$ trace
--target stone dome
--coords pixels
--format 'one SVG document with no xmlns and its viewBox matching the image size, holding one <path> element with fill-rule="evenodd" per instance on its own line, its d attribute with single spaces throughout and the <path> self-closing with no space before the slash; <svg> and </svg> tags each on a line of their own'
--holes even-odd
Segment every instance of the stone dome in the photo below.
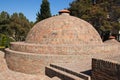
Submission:
<svg viewBox="0 0 120 80">
<path fill-rule="evenodd" d="M 89 59 L 95 56 L 92 55 L 98 56 L 99 53 L 108 53 L 112 51 L 117 52 L 119 49 L 119 45 L 111 45 L 102 43 L 102 41 L 99 35 L 92 25 L 87 22 L 83 20 L 69 15 L 69 11 L 62 10 L 64 11 L 60 12 L 62 11 L 58 12 L 62 15 L 52 17 L 39 22 L 32 28 L 27 37 L 25 42 L 11 42 L 10 44 L 10 48 L 5 49 L 6 55 L 5 53 L 5 58 L 8 66 L 11 70 L 24 73 L 31 74 L 42 74 L 42 75 L 46 74 L 46 66 L 48 66 L 52 63 L 73 63 L 86 59 L 92 61 Z M 88 55 L 91 57 L 89 58 L 88 59 Z M 84 58 L 85 54 L 87 56 Z M 81 58 L 83 57 L 84 59 Z"/>
<path fill-rule="evenodd" d="M 26 37 L 26 42 L 29 43 L 46 44 L 82 44 L 80 43 L 89 44 L 95 44 L 102 43 L 102 41 L 99 35 L 95 29 L 94 29 L 92 25 L 85 21 L 76 17 L 70 16 L 68 13 L 68 11 L 63 10 L 64 13 L 61 12 L 63 11 L 60 11 L 61 15 L 52 17 L 41 21 L 34 26 L 28 34 L 27 39 Z"/>
</svg>

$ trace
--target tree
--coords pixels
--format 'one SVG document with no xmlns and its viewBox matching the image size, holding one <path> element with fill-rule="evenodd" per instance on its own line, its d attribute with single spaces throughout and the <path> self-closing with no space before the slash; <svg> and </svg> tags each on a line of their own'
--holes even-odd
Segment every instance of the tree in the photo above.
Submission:
<svg viewBox="0 0 120 80">
<path fill-rule="evenodd" d="M 69 11 L 70 10 L 71 11 L 71 15 L 81 18 L 91 23 L 95 28 L 95 29 L 99 31 L 100 26 L 102 25 L 102 21 L 105 20 L 107 20 L 107 11 L 103 11 L 105 10 L 99 5 L 94 5 L 96 4 L 96 0 L 77 0 L 73 1 L 70 5 Z"/>
<path fill-rule="evenodd" d="M 23 13 L 14 13 L 11 15 L 10 16 L 7 12 L 3 11 L 0 13 L 0 46 L 7 47 L 8 47 L 10 42 L 13 41 L 24 41 L 27 34 L 33 25 L 34 23 L 33 22 L 29 22 L 29 20 L 25 17 Z"/>
<path fill-rule="evenodd" d="M 47 18 L 51 17 L 50 6 L 50 5 L 48 1 L 49 0 L 42 0 L 42 2 L 40 10 L 36 15 L 37 15 L 36 21 L 37 20 L 36 22 L 40 21 Z"/>
<path fill-rule="evenodd" d="M 87 21 L 93 25 L 96 30 L 100 33 L 102 32 L 100 31 L 107 32 L 112 32 L 112 30 L 113 28 L 120 29 L 120 28 L 117 27 L 120 27 L 118 21 L 120 19 L 119 15 L 120 17 L 120 0 L 74 0 L 70 5 L 70 7 L 68 9 L 70 10 L 71 14 L 72 15 L 83 19 Z M 116 27 L 113 26 L 118 26 Z"/>
<path fill-rule="evenodd" d="M 10 16 L 7 12 L 3 11 L 0 13 L 0 33 L 4 34 L 8 34 L 8 31 L 10 34 L 9 28 L 10 20 Z"/>
<path fill-rule="evenodd" d="M 25 40 L 25 38 L 31 27 L 31 24 L 30 23 L 22 13 L 17 14 L 19 13 L 13 13 L 13 15 L 11 15 L 11 20 L 10 27 L 12 30 L 12 37 L 17 41 L 21 41 Z"/>
<path fill-rule="evenodd" d="M 25 17 L 23 13 L 13 13 L 13 15 L 9 15 L 7 12 L 3 11 L 0 13 L 0 34 L 3 34 L 7 36 L 11 37 L 15 40 L 18 41 L 25 40 L 25 38 L 30 29 L 33 25 L 33 23 L 32 22 L 28 22 L 30 21 Z"/>
</svg>

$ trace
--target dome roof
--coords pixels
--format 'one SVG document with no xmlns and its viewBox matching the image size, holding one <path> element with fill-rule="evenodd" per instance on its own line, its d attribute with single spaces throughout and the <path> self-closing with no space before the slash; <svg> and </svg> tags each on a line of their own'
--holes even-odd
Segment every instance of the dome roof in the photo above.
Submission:
<svg viewBox="0 0 120 80">
<path fill-rule="evenodd" d="M 99 35 L 95 29 L 94 29 L 92 25 L 85 21 L 76 17 L 71 16 L 67 13 L 62 13 L 61 15 L 52 17 L 41 21 L 36 24 L 30 31 L 28 34 L 27 39 L 26 37 L 26 42 L 29 43 L 46 44 L 82 44 L 80 43 L 91 44 L 102 43 L 102 41 Z"/>
<path fill-rule="evenodd" d="M 107 44 L 116 45 L 114 44 L 119 45 L 120 45 L 120 44 L 117 40 L 113 39 L 111 39 L 106 41 L 103 43 Z"/>
</svg>

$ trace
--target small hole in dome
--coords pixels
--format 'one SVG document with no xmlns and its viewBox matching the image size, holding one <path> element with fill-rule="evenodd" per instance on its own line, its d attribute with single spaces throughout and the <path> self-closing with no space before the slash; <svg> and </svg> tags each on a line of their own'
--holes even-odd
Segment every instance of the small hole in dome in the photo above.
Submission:
<svg viewBox="0 0 120 80">
<path fill-rule="evenodd" d="M 93 41 L 93 39 L 90 39 L 90 41 Z"/>
<path fill-rule="evenodd" d="M 46 38 L 45 34 L 43 37 L 44 38 Z"/>
<path fill-rule="evenodd" d="M 57 35 L 57 33 L 55 32 L 53 32 L 52 35 Z"/>
</svg>

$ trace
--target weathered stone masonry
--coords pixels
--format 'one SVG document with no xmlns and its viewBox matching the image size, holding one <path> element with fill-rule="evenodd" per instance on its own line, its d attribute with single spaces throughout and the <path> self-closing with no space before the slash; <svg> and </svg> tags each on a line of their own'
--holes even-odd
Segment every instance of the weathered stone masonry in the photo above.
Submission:
<svg viewBox="0 0 120 80">
<path fill-rule="evenodd" d="M 120 64 L 113 62 L 100 59 L 92 59 L 92 80 L 120 80 Z"/>
</svg>

